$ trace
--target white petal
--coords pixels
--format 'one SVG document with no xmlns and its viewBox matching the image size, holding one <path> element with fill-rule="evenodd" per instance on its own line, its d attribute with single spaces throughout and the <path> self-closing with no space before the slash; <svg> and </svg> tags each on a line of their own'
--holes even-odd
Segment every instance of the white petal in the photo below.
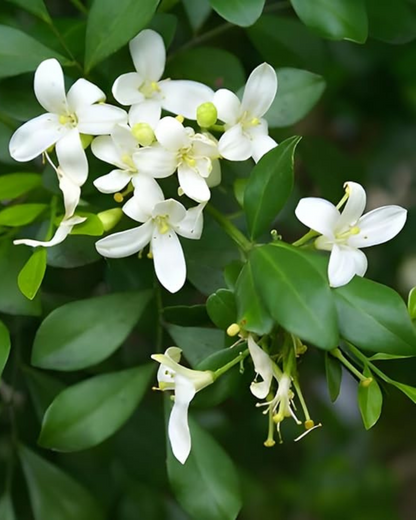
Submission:
<svg viewBox="0 0 416 520">
<path fill-rule="evenodd" d="M 81 133 L 89 135 L 101 135 L 110 134 L 116 124 L 122 124 L 127 122 L 127 114 L 123 109 L 106 104 L 97 104 L 86 107 L 82 107 L 77 113 L 78 119 L 78 128 Z"/>
<path fill-rule="evenodd" d="M 163 147 L 172 152 L 176 152 L 182 148 L 190 146 L 190 140 L 183 125 L 176 119 L 170 116 L 161 119 L 157 125 L 155 131 L 156 138 Z"/>
<path fill-rule="evenodd" d="M 138 123 L 148 123 L 153 130 L 159 121 L 161 116 L 161 102 L 158 100 L 150 99 L 146 99 L 146 100 L 138 104 L 132 106 L 129 112 L 129 123 L 131 127 Z"/>
<path fill-rule="evenodd" d="M 132 176 L 130 172 L 125 171 L 116 169 L 105 175 L 95 179 L 93 183 L 96 188 L 102 193 L 110 194 L 119 192 L 125 188 L 130 181 Z"/>
<path fill-rule="evenodd" d="M 367 258 L 362 251 L 342 245 L 334 244 L 331 254 L 328 269 L 328 276 L 331 287 L 339 287 L 345 285 L 350 282 L 354 275 L 364 276 L 368 266 Z"/>
<path fill-rule="evenodd" d="M 206 204 L 202 203 L 194 207 L 187 210 L 185 218 L 178 223 L 177 225 L 173 226 L 175 231 L 180 235 L 186 238 L 191 239 L 199 239 L 201 236 L 203 228 L 203 210 Z"/>
<path fill-rule="evenodd" d="M 79 186 L 82 186 L 85 182 L 88 176 L 88 163 L 86 155 L 82 145 L 78 130 L 75 128 L 69 131 L 65 136 L 56 143 L 56 152 L 60 166 L 65 173 L 73 182 Z"/>
<path fill-rule="evenodd" d="M 253 362 L 256 374 L 260 375 L 263 381 L 259 382 L 254 381 L 250 387 L 251 392 L 259 399 L 264 399 L 269 393 L 273 375 L 273 370 L 270 357 L 263 351 L 263 349 L 256 344 L 251 335 L 248 335 L 248 346 Z"/>
<path fill-rule="evenodd" d="M 130 41 L 129 45 L 130 51 L 136 71 L 147 81 L 158 81 L 161 77 L 164 71 L 165 66 L 166 54 L 164 43 L 162 37 L 153 30 L 147 29 L 140 32 L 135 38 Z"/>
<path fill-rule="evenodd" d="M 74 216 L 67 220 L 63 220 L 57 229 L 53 238 L 49 241 L 40 241 L 29 239 L 20 239 L 13 242 L 15 245 L 19 245 L 23 244 L 33 247 L 43 246 L 41 247 L 52 247 L 61 243 L 65 240 L 72 230 L 74 226 L 83 222 L 87 219 L 83 217 Z"/>
<path fill-rule="evenodd" d="M 242 102 L 242 108 L 243 112 L 246 111 L 253 117 L 261 118 L 267 111 L 275 98 L 277 90 L 277 78 L 275 70 L 268 63 L 264 63 L 254 69 L 247 81 L 244 92 Z"/>
<path fill-rule="evenodd" d="M 277 146 L 277 144 L 270 136 L 266 135 L 260 135 L 255 137 L 252 141 L 253 154 L 251 155 L 256 163 L 269 151 Z"/>
<path fill-rule="evenodd" d="M 196 134 L 191 138 L 192 146 L 192 152 L 195 156 L 206 157 L 213 159 L 219 158 L 218 143 L 215 139 L 208 134 Z"/>
<path fill-rule="evenodd" d="M 101 101 L 101 102 L 105 101 L 106 97 L 103 91 L 89 81 L 82 78 L 76 81 L 71 87 L 68 92 L 67 99 L 68 105 L 70 112 L 75 112 L 85 106 L 88 106 Z"/>
<path fill-rule="evenodd" d="M 49 113 L 39 116 L 29 121 L 16 130 L 10 141 L 9 148 L 10 154 L 15 161 L 23 162 L 30 161 L 45 151 L 54 144 L 69 130 L 59 123 L 59 116 Z"/>
<path fill-rule="evenodd" d="M 157 178 L 165 178 L 173 174 L 176 170 L 178 162 L 176 153 L 171 152 L 162 147 L 160 144 L 157 143 L 151 146 L 143 148 L 133 155 L 133 159 L 139 172 Z"/>
<path fill-rule="evenodd" d="M 67 103 L 65 91 L 64 78 L 62 68 L 58 61 L 55 59 L 49 59 L 42 62 L 38 67 L 35 73 L 34 84 L 34 88 L 35 94 L 39 102 L 46 111 L 57 114 L 67 114 Z M 30 54 L 30 49 L 27 50 Z"/>
<path fill-rule="evenodd" d="M 195 395 L 196 391 L 192 383 L 186 378 L 177 374 L 175 377 L 175 398 L 174 405 L 171 412 L 168 428 L 168 433 L 173 454 L 178 459 L 180 463 L 184 464 L 188 458 L 191 448 L 191 437 L 188 422 L 188 411 L 189 405 Z"/>
<path fill-rule="evenodd" d="M 63 194 L 65 210 L 65 214 L 64 219 L 66 221 L 73 216 L 80 199 L 81 191 L 80 186 L 73 182 L 69 177 L 65 175 L 65 174 L 60 167 L 57 171 L 59 182 L 59 187 Z"/>
<path fill-rule="evenodd" d="M 349 196 L 340 218 L 337 224 L 336 232 L 340 232 L 345 229 L 347 229 L 351 226 L 355 226 L 357 222 L 364 212 L 366 204 L 366 193 L 364 189 L 360 184 L 353 182 L 348 182 L 344 185 L 349 191 Z"/>
<path fill-rule="evenodd" d="M 133 182 L 135 189 L 133 198 L 125 205 L 123 209 L 129 204 L 128 209 L 129 213 L 126 213 L 133 219 L 140 221 L 144 221 L 151 217 L 153 210 L 156 205 L 164 200 L 163 192 L 155 180 L 151 177 L 142 173 L 140 173 L 134 177 Z M 137 206 L 137 210 L 133 210 L 133 204 Z M 132 206 L 130 209 L 130 203 Z M 134 202 L 129 202 L 134 200 Z"/>
<path fill-rule="evenodd" d="M 207 185 L 211 188 L 217 186 L 221 183 L 221 168 L 220 161 L 217 159 L 213 159 L 211 162 L 212 168 L 211 172 L 207 178 L 206 179 Z"/>
<path fill-rule="evenodd" d="M 127 125 L 118 124 L 115 125 L 111 134 L 111 137 L 118 150 L 119 155 L 121 160 L 125 154 L 130 160 L 126 163 L 128 165 L 132 159 L 132 155 L 139 150 L 139 146 L 136 138 L 132 135 L 131 128 Z"/>
<path fill-rule="evenodd" d="M 210 198 L 211 194 L 208 186 L 205 179 L 196 171 L 185 164 L 181 164 L 178 168 L 178 178 L 180 186 L 183 190 L 186 195 L 197 202 L 207 202 Z"/>
<path fill-rule="evenodd" d="M 240 115 L 241 109 L 241 103 L 238 97 L 234 93 L 229 90 L 225 89 L 219 89 L 214 95 L 213 102 L 217 109 L 218 115 L 218 119 L 229 125 L 235 125 Z"/>
<path fill-rule="evenodd" d="M 186 216 L 186 210 L 184 206 L 176 200 L 172 199 L 167 199 L 167 200 L 160 202 L 155 205 L 152 214 L 153 219 L 158 216 L 168 216 L 169 221 L 169 225 L 176 225 L 183 220 Z"/>
<path fill-rule="evenodd" d="M 161 285 L 172 293 L 179 291 L 184 285 L 186 278 L 186 265 L 182 247 L 176 234 L 171 228 L 166 233 L 161 234 L 155 225 L 151 243 L 151 248 L 153 255 L 155 271 Z"/>
<path fill-rule="evenodd" d="M 143 83 L 143 77 L 139 74 L 135 72 L 120 75 L 115 81 L 112 88 L 112 92 L 114 97 L 120 104 L 129 106 L 144 101 L 145 97 L 139 90 Z"/>
<path fill-rule="evenodd" d="M 244 133 L 241 126 L 238 124 L 226 131 L 220 139 L 218 147 L 220 154 L 225 158 L 232 161 L 243 161 L 251 157 L 253 149 L 252 146 L 252 142 Z"/>
<path fill-rule="evenodd" d="M 403 207 L 392 205 L 375 209 L 362 217 L 357 224 L 360 230 L 359 234 L 350 236 L 347 243 L 352 246 L 361 248 L 368 247 L 383 243 L 389 241 L 401 231 L 405 224 L 407 217 L 407 212 Z"/>
<path fill-rule="evenodd" d="M 163 98 L 162 103 L 162 107 L 169 112 L 183 116 L 187 119 L 196 120 L 197 114 L 197 108 L 203 103 L 212 101 L 214 94 L 211 88 L 198 82 L 186 80 L 166 80 L 159 83 Z"/>
<path fill-rule="evenodd" d="M 96 244 L 96 249 L 101 255 L 110 258 L 123 258 L 137 253 L 149 243 L 151 238 L 153 225 L 151 221 L 149 221 L 138 227 L 117 233 L 111 235 L 100 240 Z"/>
<path fill-rule="evenodd" d="M 113 140 L 110 136 L 99 136 L 92 141 L 91 145 L 91 149 L 94 155 L 100 160 L 105 162 L 116 166 L 119 168 L 124 168 L 125 165 L 122 163 L 119 151 Z"/>
<path fill-rule="evenodd" d="M 312 197 L 308 197 L 300 200 L 295 210 L 296 217 L 306 226 L 320 233 L 330 239 L 334 238 L 334 231 L 340 216 L 339 212 L 333 204 L 324 199 Z"/>
</svg>

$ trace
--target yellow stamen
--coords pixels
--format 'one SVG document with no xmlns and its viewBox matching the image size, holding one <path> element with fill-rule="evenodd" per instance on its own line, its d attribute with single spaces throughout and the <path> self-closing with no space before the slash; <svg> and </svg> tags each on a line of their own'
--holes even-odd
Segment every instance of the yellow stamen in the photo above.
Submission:
<svg viewBox="0 0 416 520">
<path fill-rule="evenodd" d="M 252 118 L 250 122 L 250 123 L 252 126 L 256 126 L 259 125 L 260 121 L 258 118 Z"/>
<path fill-rule="evenodd" d="M 146 256 L 147 256 L 148 259 L 153 259 L 153 255 L 152 252 L 149 251 Z"/>
<path fill-rule="evenodd" d="M 184 116 L 180 115 L 178 115 L 176 116 L 176 120 L 177 120 L 181 123 L 185 122 L 184 121 Z"/>
<path fill-rule="evenodd" d="M 152 81 L 151 84 L 151 88 L 155 91 L 159 92 L 160 90 L 160 88 L 157 82 L 156 81 Z"/>
<path fill-rule="evenodd" d="M 304 426 L 306 430 L 309 430 L 315 426 L 315 424 L 313 420 L 309 419 L 304 422 Z"/>
<path fill-rule="evenodd" d="M 115 201 L 116 202 L 120 203 L 123 202 L 124 198 L 122 194 L 122 193 L 117 192 L 119 193 L 115 193 L 113 197 Z"/>
<path fill-rule="evenodd" d="M 226 332 L 228 336 L 233 337 L 237 335 L 240 331 L 240 327 L 237 323 L 233 323 L 227 328 Z"/>
</svg>

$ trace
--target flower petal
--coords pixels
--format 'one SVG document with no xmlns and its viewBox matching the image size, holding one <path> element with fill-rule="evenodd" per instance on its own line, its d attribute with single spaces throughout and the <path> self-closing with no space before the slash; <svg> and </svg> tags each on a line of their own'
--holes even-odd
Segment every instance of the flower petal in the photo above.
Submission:
<svg viewBox="0 0 416 520">
<path fill-rule="evenodd" d="M 186 216 L 186 210 L 184 206 L 176 200 L 171 198 L 164 201 L 160 202 L 155 205 L 152 214 L 153 219 L 158 216 L 167 216 L 169 220 L 169 225 L 176 225 L 183 220 Z"/>
<path fill-rule="evenodd" d="M 131 173 L 123 170 L 115 169 L 109 173 L 94 180 L 93 185 L 102 193 L 110 194 L 112 193 L 116 193 L 122 190 L 127 186 L 131 179 Z"/>
<path fill-rule="evenodd" d="M 348 244 L 353 247 L 365 248 L 386 242 L 392 239 L 401 231 L 405 224 L 407 217 L 407 211 L 402 207 L 394 205 L 389 206 L 381 207 L 369 212 L 360 219 L 357 224 L 360 230 L 359 234 L 350 236 L 348 240 Z"/>
<path fill-rule="evenodd" d="M 225 158 L 232 161 L 244 161 L 251 157 L 253 149 L 252 142 L 245 134 L 242 129 L 241 125 L 237 124 L 226 131 L 220 139 L 218 147 L 220 154 Z"/>
<path fill-rule="evenodd" d="M 64 78 L 62 68 L 58 61 L 56 59 L 52 58 L 43 61 L 38 67 L 35 73 L 34 82 L 34 89 L 36 97 L 44 109 L 48 112 L 60 115 L 68 113 L 67 101 L 65 91 Z M 27 52 L 31 52 L 29 48 Z"/>
<path fill-rule="evenodd" d="M 16 130 L 10 141 L 9 148 L 10 154 L 14 160 L 21 162 L 30 161 L 45 151 L 54 144 L 69 130 L 59 123 L 59 118 L 56 114 L 47 113 L 39 116 L 29 121 Z"/>
<path fill-rule="evenodd" d="M 340 216 L 339 212 L 333 204 L 324 199 L 312 197 L 308 197 L 300 200 L 295 210 L 296 217 L 307 227 L 320 233 L 328 238 L 333 239 L 334 237 L 334 231 Z"/>
<path fill-rule="evenodd" d="M 161 116 L 161 101 L 152 99 L 147 99 L 137 104 L 132 106 L 129 112 L 129 123 L 131 127 L 138 123 L 148 123 L 153 130 L 159 121 Z"/>
<path fill-rule="evenodd" d="M 166 58 L 166 51 L 162 37 L 157 32 L 147 29 L 140 32 L 135 38 L 130 41 L 129 45 L 130 51 L 136 71 L 141 75 L 144 80 L 151 81 L 157 81 L 161 78 L 164 71 Z"/>
<path fill-rule="evenodd" d="M 157 182 L 151 177 L 140 172 L 139 174 L 134 176 L 133 183 L 135 188 L 133 197 L 127 202 L 123 208 L 123 211 L 129 211 L 126 214 L 135 220 L 142 222 L 152 217 L 152 213 L 155 206 L 164 200 L 163 192 Z"/>
<path fill-rule="evenodd" d="M 241 102 L 238 97 L 234 93 L 229 90 L 225 89 L 221 89 L 214 93 L 213 104 L 216 106 L 218 114 L 218 119 L 229 125 L 235 125 L 237 122 L 241 112 Z"/>
<path fill-rule="evenodd" d="M 178 162 L 176 153 L 171 152 L 162 147 L 160 144 L 156 143 L 149 147 L 142 148 L 134 154 L 133 159 L 139 172 L 155 178 L 166 178 L 173 174 L 176 170 Z"/>
<path fill-rule="evenodd" d="M 110 134 L 116 124 L 122 124 L 127 122 L 127 113 L 122 109 L 106 104 L 97 104 L 83 107 L 77 112 L 78 120 L 78 128 L 80 132 L 89 135 L 101 135 Z"/>
<path fill-rule="evenodd" d="M 173 226 L 175 231 L 181 236 L 190 239 L 199 239 L 201 236 L 203 228 L 203 210 L 206 204 L 202 203 L 197 206 L 191 208 L 187 210 L 185 218 L 177 224 Z"/>
<path fill-rule="evenodd" d="M 115 125 L 111 134 L 111 137 L 118 150 L 119 155 L 122 160 L 124 155 L 128 157 L 128 159 L 125 165 L 129 165 L 132 161 L 132 156 L 135 152 L 139 150 L 139 145 L 136 139 L 131 132 L 131 129 L 128 125 L 120 124 Z"/>
<path fill-rule="evenodd" d="M 53 238 L 49 241 L 40 241 L 29 239 L 22 239 L 12 241 L 15 245 L 19 245 L 24 244 L 33 247 L 52 247 L 61 243 L 65 240 L 72 230 L 74 226 L 81 223 L 87 219 L 84 217 L 74 216 L 69 219 L 62 221 L 57 229 Z"/>
<path fill-rule="evenodd" d="M 211 88 L 201 83 L 188 80 L 166 80 L 159 83 L 159 87 L 162 94 L 162 107 L 169 112 L 183 116 L 187 119 L 196 120 L 197 114 L 197 108 L 202 104 L 206 102 L 212 101 L 214 94 Z"/>
<path fill-rule="evenodd" d="M 344 185 L 349 192 L 349 196 L 340 218 L 337 224 L 335 232 L 338 233 L 352 226 L 355 226 L 357 222 L 364 212 L 366 204 L 366 193 L 364 189 L 360 184 L 353 182 L 346 182 Z"/>
<path fill-rule="evenodd" d="M 181 164 L 178 168 L 178 178 L 180 186 L 188 197 L 197 202 L 206 202 L 210 199 L 211 193 L 205 179 L 195 170 L 185 164 Z"/>
<path fill-rule="evenodd" d="M 272 363 L 270 358 L 254 340 L 251 335 L 248 335 L 248 346 L 253 362 L 256 374 L 260 375 L 263 381 L 259 382 L 252 382 L 250 388 L 251 392 L 259 399 L 264 399 L 269 393 L 273 375 Z"/>
<path fill-rule="evenodd" d="M 80 186 L 72 181 L 71 178 L 66 175 L 59 166 L 57 172 L 58 177 L 59 181 L 59 187 L 63 194 L 65 210 L 65 214 L 64 219 L 66 221 L 72 217 L 78 205 L 80 199 L 81 191 Z"/>
<path fill-rule="evenodd" d="M 83 107 L 91 105 L 95 103 L 105 101 L 106 97 L 104 92 L 95 85 L 89 81 L 82 78 L 76 81 L 71 87 L 68 92 L 67 99 L 68 105 L 70 112 L 76 112 Z"/>
<path fill-rule="evenodd" d="M 252 141 L 252 146 L 253 150 L 252 157 L 256 163 L 269 151 L 279 145 L 270 137 L 271 136 L 266 135 L 257 135 Z"/>
<path fill-rule="evenodd" d="M 339 287 L 345 285 L 350 282 L 354 275 L 364 276 L 368 266 L 367 258 L 363 252 L 357 249 L 342 245 L 334 244 L 331 254 L 328 269 L 328 276 L 331 287 Z"/>
<path fill-rule="evenodd" d="M 176 152 L 182 148 L 188 147 L 190 144 L 190 140 L 184 126 L 176 119 L 170 116 L 168 116 L 161 119 L 155 129 L 155 135 L 161 146 L 172 152 Z"/>
<path fill-rule="evenodd" d="M 115 81 L 112 88 L 112 92 L 114 97 L 120 104 L 129 106 L 134 104 L 143 102 L 145 98 L 143 94 L 139 90 L 143 83 L 143 77 L 139 74 L 135 72 L 120 75 Z"/>
<path fill-rule="evenodd" d="M 66 175 L 70 178 L 72 182 L 80 186 L 84 184 L 88 176 L 88 163 L 86 155 L 82 145 L 79 133 L 77 129 L 73 128 L 61 139 L 56 144 L 56 153 L 58 158 L 59 164 Z"/>
<path fill-rule="evenodd" d="M 243 112 L 247 111 L 252 116 L 260 118 L 266 113 L 275 98 L 277 90 L 277 78 L 275 70 L 268 63 L 263 63 L 254 69 L 247 81 L 244 92 L 241 106 Z"/>
<path fill-rule="evenodd" d="M 188 412 L 189 406 L 196 393 L 194 386 L 186 377 L 176 374 L 175 379 L 175 401 L 171 413 L 168 426 L 168 433 L 173 454 L 181 464 L 185 463 L 189 455 L 191 448 L 191 437 L 188 422 Z"/>
<path fill-rule="evenodd" d="M 217 159 L 212 159 L 211 163 L 212 167 L 212 169 L 208 177 L 205 179 L 209 188 L 211 188 L 217 186 L 221 183 L 221 168 L 220 161 Z"/>
<path fill-rule="evenodd" d="M 151 244 L 151 250 L 153 255 L 155 271 L 161 285 L 172 293 L 179 291 L 184 285 L 186 278 L 186 265 L 182 247 L 176 234 L 171 228 L 165 233 L 160 233 L 156 225 L 153 230 L 153 234 Z"/>
<path fill-rule="evenodd" d="M 142 249 L 150 242 L 152 234 L 153 222 L 149 221 L 138 227 L 110 235 L 100 240 L 96 244 L 96 249 L 102 256 L 110 258 L 121 258 L 129 256 L 139 252 Z"/>
<path fill-rule="evenodd" d="M 121 169 L 126 166 L 122 163 L 119 150 L 110 136 L 99 136 L 92 141 L 91 145 L 91 149 L 94 155 L 100 160 L 105 162 L 116 166 Z"/>
</svg>

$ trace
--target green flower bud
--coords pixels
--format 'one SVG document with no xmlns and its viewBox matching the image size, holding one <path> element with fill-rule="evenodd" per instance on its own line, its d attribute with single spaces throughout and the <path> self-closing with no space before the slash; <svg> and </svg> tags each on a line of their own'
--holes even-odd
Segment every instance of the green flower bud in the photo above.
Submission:
<svg viewBox="0 0 416 520">
<path fill-rule="evenodd" d="M 197 121 L 198 125 L 202 128 L 208 128 L 214 125 L 217 121 L 218 115 L 217 110 L 215 106 L 212 102 L 207 102 L 200 105 L 197 109 Z"/>
<path fill-rule="evenodd" d="M 88 147 L 91 143 L 94 137 L 91 135 L 84 134 L 80 134 L 81 142 L 84 149 L 88 148 Z"/>
<path fill-rule="evenodd" d="M 101 221 L 103 225 L 104 231 L 109 231 L 117 225 L 121 218 L 123 214 L 121 208 L 114 208 L 101 212 L 97 214 L 98 217 Z"/>
<path fill-rule="evenodd" d="M 153 130 L 148 123 L 138 123 L 133 126 L 132 131 L 132 135 L 136 138 L 140 145 L 144 146 L 148 146 L 152 144 L 155 140 L 155 135 Z"/>
</svg>

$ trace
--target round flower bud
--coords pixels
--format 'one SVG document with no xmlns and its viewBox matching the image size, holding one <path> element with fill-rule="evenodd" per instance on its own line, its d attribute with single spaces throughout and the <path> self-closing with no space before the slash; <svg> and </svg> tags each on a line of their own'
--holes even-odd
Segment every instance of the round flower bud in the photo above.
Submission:
<svg viewBox="0 0 416 520">
<path fill-rule="evenodd" d="M 207 102 L 200 105 L 197 109 L 197 121 L 198 125 L 202 128 L 208 128 L 214 125 L 217 121 L 218 115 L 217 110 L 215 106 L 212 102 Z"/>
<path fill-rule="evenodd" d="M 98 213 L 97 215 L 101 222 L 102 222 L 104 231 L 108 231 L 115 227 L 118 223 L 123 215 L 121 208 L 114 208 Z"/>
<path fill-rule="evenodd" d="M 133 136 L 135 137 L 141 146 L 149 146 L 153 143 L 155 139 L 155 135 L 153 130 L 148 123 L 138 123 L 133 126 L 132 131 Z"/>
</svg>

